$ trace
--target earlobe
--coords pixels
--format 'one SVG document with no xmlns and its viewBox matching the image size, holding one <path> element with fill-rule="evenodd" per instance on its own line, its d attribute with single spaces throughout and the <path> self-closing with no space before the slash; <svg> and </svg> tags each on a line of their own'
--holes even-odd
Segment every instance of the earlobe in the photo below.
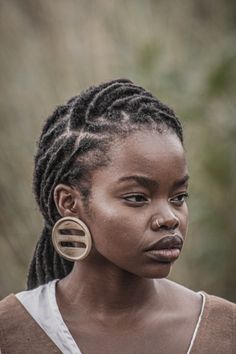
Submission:
<svg viewBox="0 0 236 354">
<path fill-rule="evenodd" d="M 78 190 L 74 187 L 62 184 L 60 184 L 55 187 L 54 192 L 54 201 L 56 206 L 59 213 L 62 217 L 69 216 L 75 217 L 79 215 L 79 209 L 78 202 L 80 198 L 79 199 L 79 194 Z"/>
</svg>

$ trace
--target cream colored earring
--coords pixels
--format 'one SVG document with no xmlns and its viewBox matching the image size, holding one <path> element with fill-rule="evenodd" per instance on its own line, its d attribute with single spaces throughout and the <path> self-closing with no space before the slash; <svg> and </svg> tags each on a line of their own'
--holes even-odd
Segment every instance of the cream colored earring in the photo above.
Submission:
<svg viewBox="0 0 236 354">
<path fill-rule="evenodd" d="M 84 259 L 89 253 L 91 249 L 92 245 L 92 240 L 90 232 L 88 228 L 83 221 L 77 218 L 73 217 L 63 217 L 57 221 L 53 228 L 52 233 L 52 241 L 55 249 L 59 255 L 68 260 L 73 262 Z M 73 243 L 73 246 L 70 244 Z"/>
</svg>

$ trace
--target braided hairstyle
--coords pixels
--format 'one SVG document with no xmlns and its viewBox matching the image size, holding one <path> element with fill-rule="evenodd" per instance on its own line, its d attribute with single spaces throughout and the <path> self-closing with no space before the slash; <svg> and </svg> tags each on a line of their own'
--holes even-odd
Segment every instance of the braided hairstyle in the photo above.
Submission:
<svg viewBox="0 0 236 354">
<path fill-rule="evenodd" d="M 155 129 L 161 133 L 167 129 L 172 129 L 183 144 L 182 126 L 172 110 L 158 100 L 149 92 L 126 79 L 118 79 L 88 88 L 87 90 L 69 100 L 66 104 L 58 107 L 45 123 L 38 144 L 38 149 L 35 159 L 35 166 L 33 182 L 34 193 L 41 212 L 44 218 L 44 227 L 37 243 L 29 269 L 27 284 L 30 290 L 53 279 L 65 277 L 71 271 L 73 264 L 59 256 L 54 250 L 51 239 L 51 234 L 53 226 L 60 217 L 54 202 L 53 193 L 56 186 L 61 183 L 78 187 L 85 203 L 89 198 L 91 173 L 96 169 L 107 164 L 109 147 L 115 139 L 125 138 L 135 130 L 146 129 Z"/>
</svg>

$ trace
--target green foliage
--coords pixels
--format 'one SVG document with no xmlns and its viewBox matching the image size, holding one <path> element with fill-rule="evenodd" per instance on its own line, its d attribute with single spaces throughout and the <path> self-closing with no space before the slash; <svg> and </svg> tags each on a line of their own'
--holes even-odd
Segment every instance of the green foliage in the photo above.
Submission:
<svg viewBox="0 0 236 354">
<path fill-rule="evenodd" d="M 233 89 L 236 76 L 236 72 L 235 63 L 236 59 L 235 55 L 227 56 L 226 57 L 224 53 L 221 59 L 220 57 L 221 61 L 210 71 L 208 78 L 208 94 L 211 96 L 216 96 L 221 94 L 225 94 L 228 90 L 228 92 Z"/>
</svg>

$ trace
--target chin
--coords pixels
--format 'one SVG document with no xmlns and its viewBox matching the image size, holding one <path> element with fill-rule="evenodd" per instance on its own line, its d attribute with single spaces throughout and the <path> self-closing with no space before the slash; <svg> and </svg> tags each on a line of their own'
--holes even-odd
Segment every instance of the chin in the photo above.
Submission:
<svg viewBox="0 0 236 354">
<path fill-rule="evenodd" d="M 170 263 L 161 263 L 159 266 L 159 264 L 154 267 L 150 267 L 144 271 L 142 277 L 148 278 L 151 279 L 157 279 L 166 278 L 169 274 L 171 270 L 172 264 Z"/>
</svg>

